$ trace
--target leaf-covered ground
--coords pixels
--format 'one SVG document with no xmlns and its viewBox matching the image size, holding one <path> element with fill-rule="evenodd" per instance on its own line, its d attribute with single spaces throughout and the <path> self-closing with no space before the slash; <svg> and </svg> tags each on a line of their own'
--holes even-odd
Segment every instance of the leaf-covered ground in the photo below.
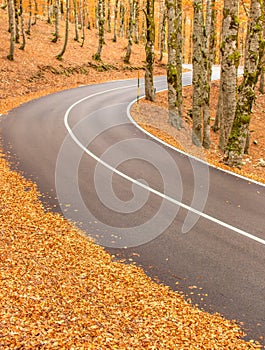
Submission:
<svg viewBox="0 0 265 350">
<path fill-rule="evenodd" d="M 35 185 L 10 169 L 2 153 L 0 159 L 0 349 L 184 349 L 248 349 L 259 348 L 252 342 L 245 342 L 241 339 L 242 334 L 237 325 L 217 315 L 211 315 L 192 306 L 179 294 L 173 292 L 168 288 L 153 282 L 137 267 L 116 262 L 101 248 L 96 245 L 59 215 L 44 211 Z M 125 52 L 126 41 L 122 41 L 115 47 L 110 38 L 106 40 L 107 45 L 104 49 L 103 60 L 105 67 L 94 67 L 91 57 L 95 50 L 96 34 L 91 32 L 86 45 L 82 50 L 79 44 L 70 39 L 69 46 L 63 61 L 59 63 L 54 57 L 61 48 L 62 40 L 57 44 L 52 44 L 50 40 L 53 28 L 40 20 L 32 30 L 32 36 L 28 40 L 25 52 L 16 50 L 15 61 L 11 63 L 5 59 L 8 51 L 7 12 L 0 10 L 1 55 L 0 60 L 0 114 L 30 99 L 64 88 L 117 78 L 129 78 L 137 75 L 137 71 L 123 65 L 122 58 Z M 140 67 L 144 58 L 142 47 L 135 46 L 132 61 L 133 67 Z M 158 69 L 157 73 L 163 73 L 163 67 Z"/>
<path fill-rule="evenodd" d="M 184 128 L 180 131 L 178 131 L 168 123 L 167 100 L 167 92 L 158 93 L 156 97 L 156 103 L 153 104 L 143 99 L 139 104 L 135 104 L 131 111 L 134 118 L 143 128 L 174 146 L 184 151 L 209 162 L 215 166 L 255 180 L 260 182 L 265 183 L 265 131 L 264 126 L 265 96 L 259 93 L 258 88 L 256 91 L 256 98 L 251 119 L 250 128 L 250 145 L 248 154 L 244 155 L 243 163 L 240 169 L 227 166 L 222 162 L 223 155 L 218 146 L 219 140 L 219 132 L 215 133 L 211 131 L 211 145 L 210 150 L 200 149 L 192 145 L 191 138 L 192 121 L 189 115 L 192 105 L 192 87 L 185 87 L 183 90 L 183 108 Z M 213 125 L 217 106 L 219 83 L 215 81 L 211 86 L 211 109 L 210 107 L 211 122 Z"/>
</svg>

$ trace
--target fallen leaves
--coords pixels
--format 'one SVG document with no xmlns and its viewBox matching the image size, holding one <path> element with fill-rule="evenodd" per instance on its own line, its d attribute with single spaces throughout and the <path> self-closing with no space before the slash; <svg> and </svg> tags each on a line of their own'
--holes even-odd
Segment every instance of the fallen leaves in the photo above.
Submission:
<svg viewBox="0 0 265 350">
<path fill-rule="evenodd" d="M 251 137 L 254 133 L 256 139 L 260 140 L 255 145 L 252 141 L 250 144 L 249 154 L 244 157 L 244 161 L 241 169 L 236 168 L 232 168 L 222 163 L 223 156 L 218 147 L 219 137 L 218 133 L 211 132 L 211 145 L 210 150 L 200 149 L 191 144 L 191 120 L 189 116 L 189 111 L 191 107 L 192 87 L 184 87 L 183 109 L 184 121 L 184 129 L 178 131 L 168 123 L 167 102 L 167 92 L 161 92 L 156 95 L 156 103 L 151 103 L 143 99 L 138 103 L 134 104 L 131 109 L 132 116 L 140 126 L 152 134 L 173 146 L 179 149 L 211 163 L 215 167 L 234 172 L 245 177 L 261 182 L 265 183 L 264 168 L 265 150 L 264 146 L 265 142 L 265 134 L 263 124 L 263 115 L 261 111 L 265 110 L 265 97 L 258 93 L 256 103 L 254 107 L 250 125 Z M 217 106 L 218 96 L 218 82 L 214 81 L 212 84 L 211 106 L 210 113 L 214 118 Z M 263 106 L 263 109 L 258 109 L 256 105 Z"/>
<path fill-rule="evenodd" d="M 42 347 L 46 349 L 203 349 L 258 349 L 258 344 L 242 341 L 242 332 L 237 325 L 224 319 L 219 314 L 211 315 L 191 305 L 180 295 L 174 292 L 167 287 L 157 284 L 145 275 L 141 269 L 133 265 L 127 265 L 114 261 L 103 249 L 92 242 L 81 232 L 59 215 L 44 211 L 35 185 L 9 169 L 5 160 L 0 158 L 0 182 L 1 186 L 0 213 L 0 349 L 36 349 Z"/>
</svg>

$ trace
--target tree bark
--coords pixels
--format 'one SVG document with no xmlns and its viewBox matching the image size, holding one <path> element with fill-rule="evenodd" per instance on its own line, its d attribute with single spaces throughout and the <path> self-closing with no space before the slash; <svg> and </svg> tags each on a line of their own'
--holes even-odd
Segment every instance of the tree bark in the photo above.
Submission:
<svg viewBox="0 0 265 350">
<path fill-rule="evenodd" d="M 239 27 L 238 8 L 238 0 L 225 0 L 223 14 L 223 26 L 221 48 L 222 59 L 221 68 L 221 81 L 222 85 L 220 88 L 223 100 L 223 106 L 222 117 L 220 120 L 220 137 L 219 146 L 221 150 L 224 150 L 227 144 L 229 136 L 230 135 L 235 115 L 236 103 L 237 79 L 237 70 L 239 65 L 240 55 L 238 48 L 238 31 Z"/>
<path fill-rule="evenodd" d="M 248 24 L 244 71 L 243 80 L 238 89 L 238 98 L 233 125 L 226 149 L 224 160 L 229 166 L 240 166 L 242 162 L 244 152 L 246 151 L 246 147 L 249 135 L 249 126 L 252 108 L 255 97 L 254 89 L 262 69 L 262 61 L 264 53 L 264 48 L 265 44 L 263 36 L 264 6 L 263 0 L 251 0 L 250 16 Z"/>
<path fill-rule="evenodd" d="M 159 39 L 158 43 L 160 55 L 159 59 L 160 63 L 162 61 L 164 52 L 166 48 L 165 46 L 166 34 L 166 24 L 167 12 L 165 7 L 164 0 L 160 0 L 160 10 L 159 29 Z"/>
<path fill-rule="evenodd" d="M 56 56 L 57 58 L 57 59 L 61 60 L 66 50 L 67 45 L 68 41 L 69 29 L 69 11 L 70 13 L 69 4 L 69 0 L 66 0 L 66 5 L 65 3 L 66 9 L 65 27 L 65 36 L 64 45 L 60 53 Z"/>
<path fill-rule="evenodd" d="M 146 18 L 146 43 L 145 47 L 146 57 L 145 80 L 145 93 L 146 99 L 151 101 L 155 101 L 155 95 L 153 77 L 154 55 L 155 30 L 154 13 L 154 0 L 147 0 L 146 5 L 146 14 L 145 12 Z"/>
<path fill-rule="evenodd" d="M 117 24 L 118 12 L 118 8 L 119 0 L 115 0 L 114 16 L 114 22 L 113 37 L 113 42 L 117 42 Z"/>
<path fill-rule="evenodd" d="M 203 41 L 204 39 L 203 31 L 205 30 L 204 26 L 203 11 L 203 4 L 202 0 L 194 0 L 193 4 L 194 10 L 193 40 L 193 54 L 192 58 L 193 66 L 193 75 L 192 84 L 193 88 L 192 105 L 192 118 L 193 122 L 192 131 L 192 141 L 194 145 L 200 147 L 202 143 L 202 110 L 204 101 L 203 100 L 203 90 L 205 87 L 206 74 L 204 64 L 204 49 L 205 45 Z"/>
<path fill-rule="evenodd" d="M 124 32 L 125 16 L 125 7 L 123 1 L 121 0 L 120 5 L 120 27 L 119 36 L 123 38 L 124 36 Z"/>
<path fill-rule="evenodd" d="M 96 60 L 100 61 L 101 59 L 101 54 L 104 43 L 104 32 L 105 14 L 105 0 L 98 0 L 98 23 L 99 29 L 98 27 L 99 35 L 98 47 L 97 51 L 93 57 Z"/>
<path fill-rule="evenodd" d="M 15 13 L 14 4 L 13 0 L 8 0 L 8 13 L 9 19 L 10 37 L 10 46 L 9 53 L 7 57 L 10 61 L 13 61 L 14 59 L 14 55 L 15 41 L 14 43 L 15 37 Z"/>
<path fill-rule="evenodd" d="M 21 28 L 22 42 L 19 48 L 20 50 L 24 50 L 25 48 L 26 43 L 25 30 L 24 22 L 23 5 L 23 0 L 20 0 L 20 14 Z"/>
<path fill-rule="evenodd" d="M 129 1 L 130 10 L 130 14 L 128 28 L 128 42 L 127 47 L 126 54 L 124 58 L 124 63 L 128 64 L 130 63 L 130 59 L 132 47 L 133 41 L 132 34 L 133 36 L 133 21 L 134 5 L 134 1 L 132 0 Z"/>
<path fill-rule="evenodd" d="M 133 0 L 134 7 L 133 12 L 133 26 L 134 38 L 134 42 L 135 44 L 139 44 L 139 0 Z"/>
<path fill-rule="evenodd" d="M 170 124 L 180 130 L 182 127 L 182 64 L 182 28 L 181 21 L 182 23 L 181 12 L 181 1 L 175 0 L 167 0 L 166 2 L 168 18 L 168 58 L 167 71 L 168 93 L 168 108 L 169 120 Z"/>
<path fill-rule="evenodd" d="M 60 8 L 60 0 L 55 0 L 54 6 L 55 14 L 55 26 L 54 39 L 53 37 L 52 42 L 56 43 L 58 41 L 59 35 L 59 24 Z"/>
<path fill-rule="evenodd" d="M 108 0 L 107 3 L 107 32 L 109 32 L 110 34 L 111 30 L 111 7 L 110 0 Z"/>
<path fill-rule="evenodd" d="M 29 10 L 28 19 L 28 24 L 26 32 L 27 35 L 30 35 L 31 34 L 32 18 L 32 0 L 29 0 L 28 6 Z"/>
<path fill-rule="evenodd" d="M 204 41 L 206 45 L 205 50 L 204 58 L 205 62 L 206 76 L 206 81 L 205 88 L 203 93 L 204 95 L 203 118 L 203 140 L 202 144 L 204 148 L 209 149 L 210 147 L 210 91 L 212 70 L 213 60 L 213 55 L 215 44 L 215 0 L 207 0 L 206 15 L 205 37 Z"/>
<path fill-rule="evenodd" d="M 76 0 L 73 0 L 74 10 L 74 21 L 75 31 L 75 35 L 74 40 L 78 42 L 79 40 L 78 22 L 78 15 L 77 8 L 77 4 Z"/>
</svg>

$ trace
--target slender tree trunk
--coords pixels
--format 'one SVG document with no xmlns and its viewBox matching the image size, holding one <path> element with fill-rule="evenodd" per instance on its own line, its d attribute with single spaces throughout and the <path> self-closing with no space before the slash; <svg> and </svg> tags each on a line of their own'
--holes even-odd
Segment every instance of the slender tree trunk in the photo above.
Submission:
<svg viewBox="0 0 265 350">
<path fill-rule="evenodd" d="M 114 30 L 113 35 L 113 42 L 117 42 L 117 26 L 118 12 L 118 8 L 119 0 L 115 0 L 114 15 L 114 27 L 113 32 Z"/>
<path fill-rule="evenodd" d="M 52 42 L 56 43 L 58 41 L 59 35 L 59 26 L 60 10 L 60 0 L 55 0 L 54 6 L 55 14 L 55 26 L 54 39 L 53 37 Z"/>
<path fill-rule="evenodd" d="M 192 29 L 190 33 L 189 44 L 189 48 L 188 63 L 190 64 L 192 63 L 193 51 L 193 34 Z M 195 26 L 194 25 L 192 18 L 190 21 L 190 26 L 191 28 Z"/>
<path fill-rule="evenodd" d="M 105 14 L 105 0 L 98 0 L 98 13 L 99 37 L 98 47 L 97 51 L 93 57 L 96 60 L 100 61 L 101 59 L 101 54 L 104 43 L 104 32 Z"/>
<path fill-rule="evenodd" d="M 137 0 L 133 0 L 134 5 L 133 18 L 133 26 L 134 38 L 134 42 L 135 44 L 139 44 L 139 1 Z"/>
<path fill-rule="evenodd" d="M 19 35 L 20 37 L 19 32 L 19 5 L 18 0 L 14 0 L 15 17 L 15 43 L 19 43 Z"/>
<path fill-rule="evenodd" d="M 265 58 L 263 55 L 263 61 L 260 78 L 259 88 L 259 92 L 263 94 L 264 94 L 264 83 L 265 77 L 263 76 L 265 76 L 264 72 L 265 64 Z M 263 38 L 265 38 L 265 25 L 263 25 Z"/>
<path fill-rule="evenodd" d="M 51 22 L 51 0 L 47 0 L 47 23 L 50 24 Z"/>
<path fill-rule="evenodd" d="M 26 32 L 27 35 L 30 35 L 31 34 L 32 18 L 32 0 L 29 0 L 28 6 L 29 10 L 28 19 L 28 24 Z"/>
<path fill-rule="evenodd" d="M 65 38 L 63 47 L 60 53 L 56 56 L 57 58 L 57 59 L 61 60 L 66 50 L 67 44 L 68 44 L 69 26 L 69 14 L 70 10 L 69 5 L 69 0 L 66 0 L 65 7 L 66 5 L 66 9 L 65 26 Z"/>
<path fill-rule="evenodd" d="M 175 127 L 179 130 L 182 128 L 182 60 L 182 42 L 181 37 L 182 33 L 181 18 L 181 2 L 174 0 L 167 0 L 166 2 L 168 18 L 168 58 L 167 71 L 168 93 L 168 107 L 169 121 L 171 125 Z"/>
<path fill-rule="evenodd" d="M 236 103 L 237 79 L 237 71 L 240 58 L 240 54 L 238 48 L 238 30 L 239 26 L 238 11 L 238 0 L 225 0 L 224 4 L 222 37 L 221 48 L 222 57 L 221 72 L 222 77 L 221 79 L 222 85 L 219 90 L 222 91 L 223 105 L 223 110 L 222 117 L 220 121 L 220 139 L 219 146 L 221 150 L 224 150 L 227 144 L 229 136 L 230 135 L 235 115 Z"/>
<path fill-rule="evenodd" d="M 74 40 L 78 42 L 79 40 L 78 22 L 78 15 L 77 8 L 77 4 L 76 0 L 73 0 L 74 10 L 74 19 L 75 31 L 75 35 Z"/>
<path fill-rule="evenodd" d="M 37 21 L 38 9 L 38 5 L 37 0 L 34 0 L 34 18 L 32 23 L 32 27 L 34 25 L 36 25 Z"/>
<path fill-rule="evenodd" d="M 165 5 L 164 0 L 160 0 L 160 2 L 159 7 L 160 5 L 159 14 L 160 14 L 159 21 L 159 38 L 158 45 L 160 54 L 159 59 L 160 63 L 162 61 L 164 52 L 165 51 L 165 47 L 166 29 L 166 9 Z"/>
<path fill-rule="evenodd" d="M 26 42 L 25 31 L 24 22 L 23 5 L 23 0 L 20 0 L 20 12 L 21 28 L 22 42 L 19 48 L 20 50 L 24 50 L 25 48 Z"/>
<path fill-rule="evenodd" d="M 124 32 L 125 16 L 125 8 L 122 0 L 120 3 L 120 27 L 119 36 L 123 38 L 124 36 Z"/>
<path fill-rule="evenodd" d="M 145 93 L 146 99 L 151 101 L 155 101 L 155 95 L 153 77 L 154 55 L 155 30 L 154 9 L 154 0 L 147 0 L 146 3 L 146 27 L 147 25 L 146 34 L 146 43 L 145 47 L 146 57 L 145 80 Z"/>
<path fill-rule="evenodd" d="M 217 132 L 220 128 L 220 122 L 223 117 L 223 99 L 222 84 L 222 76 L 221 74 L 220 81 L 219 90 L 218 99 L 217 110 L 216 112 L 214 124 L 212 128 L 214 132 Z"/>
<path fill-rule="evenodd" d="M 15 13 L 14 4 L 13 0 L 8 0 L 8 13 L 9 19 L 10 37 L 10 46 L 9 53 L 7 57 L 10 61 L 13 61 L 14 59 L 14 55 L 15 37 Z"/>
<path fill-rule="evenodd" d="M 204 58 L 205 60 L 206 77 L 206 81 L 205 88 L 203 93 L 204 95 L 203 118 L 203 140 L 202 144 L 204 148 L 209 149 L 210 147 L 210 91 L 212 70 L 213 60 L 213 55 L 215 44 L 215 0 L 207 0 L 206 15 L 206 25 L 205 32 L 206 36 L 205 41 L 206 45 Z"/>
<path fill-rule="evenodd" d="M 80 13 L 81 23 L 82 31 L 82 35 L 81 39 L 82 39 L 81 43 L 81 47 L 85 46 L 84 45 L 85 39 L 85 17 L 84 4 L 84 0 L 80 0 Z"/>
<path fill-rule="evenodd" d="M 134 5 L 133 0 L 131 0 L 129 1 L 130 11 L 129 24 L 128 31 L 128 42 L 127 47 L 126 54 L 124 58 L 124 63 L 129 64 L 130 60 L 133 38 L 132 40 L 133 28 L 133 19 Z"/>
<path fill-rule="evenodd" d="M 255 99 L 255 94 L 254 89 L 261 72 L 265 44 L 263 36 L 264 12 L 264 4 L 263 0 L 251 0 L 250 17 L 248 24 L 244 72 L 243 80 L 238 89 L 238 98 L 233 126 L 229 138 L 226 149 L 224 160 L 229 166 L 239 166 L 242 162 L 243 155 L 246 150 L 249 134 L 249 127 L 250 119 L 253 103 Z"/>
<path fill-rule="evenodd" d="M 111 30 L 111 5 L 110 0 L 108 0 L 107 3 L 107 32 L 109 32 L 110 34 Z"/>
<path fill-rule="evenodd" d="M 202 140 L 202 110 L 204 101 L 203 100 L 203 90 L 205 87 L 205 80 L 204 53 L 204 49 L 205 45 L 203 41 L 204 39 L 203 31 L 205 30 L 204 26 L 203 11 L 203 4 L 202 0 L 194 0 L 193 4 L 194 10 L 193 42 L 193 73 L 192 84 L 193 88 L 192 105 L 192 118 L 193 122 L 192 131 L 192 142 L 197 146 L 201 146 Z"/>
</svg>

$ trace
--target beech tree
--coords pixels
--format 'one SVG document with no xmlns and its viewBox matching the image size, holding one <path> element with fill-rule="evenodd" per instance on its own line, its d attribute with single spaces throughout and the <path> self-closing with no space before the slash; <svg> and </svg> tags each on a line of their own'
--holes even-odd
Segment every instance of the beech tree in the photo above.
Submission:
<svg viewBox="0 0 265 350">
<path fill-rule="evenodd" d="M 96 60 L 100 61 L 101 59 L 101 54 L 104 43 L 104 32 L 105 14 L 105 0 L 98 0 L 97 12 L 98 20 L 98 34 L 99 38 L 98 43 L 98 47 L 97 51 L 93 57 Z"/>
<path fill-rule="evenodd" d="M 64 44 L 62 49 L 60 53 L 56 56 L 57 58 L 57 59 L 61 60 L 66 50 L 67 45 L 68 41 L 69 29 L 69 14 L 70 10 L 69 5 L 69 0 L 66 0 L 65 7 L 66 5 L 66 9 L 65 26 L 65 33 Z"/>
<path fill-rule="evenodd" d="M 169 120 L 170 124 L 178 129 L 178 130 L 182 128 L 182 15 L 181 17 L 182 9 L 182 4 L 181 0 L 166 0 L 167 13 L 168 19 L 168 58 L 167 71 L 168 93 L 168 108 Z"/>
<path fill-rule="evenodd" d="M 215 36 L 215 22 L 216 18 L 215 13 L 215 0 L 207 0 L 206 9 L 206 14 L 205 35 L 206 37 L 204 41 L 206 45 L 205 49 L 204 60 L 204 66 L 206 73 L 206 81 L 205 88 L 203 92 L 204 101 L 203 106 L 203 139 L 202 144 L 204 148 L 209 149 L 210 147 L 210 89 L 211 83 L 212 67 L 214 58 Z"/>
<path fill-rule="evenodd" d="M 13 61 L 14 59 L 15 38 L 15 13 L 14 4 L 13 0 L 8 0 L 8 12 L 9 20 L 10 38 L 10 46 L 9 53 L 7 57 L 10 61 Z"/>
<path fill-rule="evenodd" d="M 79 23 L 77 7 L 77 1 L 75 0 L 73 0 L 74 10 L 74 19 L 75 33 L 74 40 L 78 42 L 79 40 L 79 36 L 78 25 Z"/>
<path fill-rule="evenodd" d="M 231 130 L 235 114 L 237 87 L 237 71 L 239 64 L 240 54 L 238 48 L 238 32 L 239 28 L 238 7 L 238 0 L 225 0 L 224 2 L 221 49 L 221 81 L 220 90 L 222 101 L 222 105 L 218 107 L 223 109 L 219 110 L 220 122 L 220 137 L 219 146 L 222 150 L 226 147 Z"/>
<path fill-rule="evenodd" d="M 249 126 L 252 108 L 255 97 L 255 93 L 254 89 L 260 75 L 262 67 L 265 43 L 263 36 L 264 14 L 264 0 L 251 0 L 250 15 L 248 23 L 244 70 L 243 80 L 238 89 L 238 98 L 236 106 L 235 116 L 232 128 L 226 148 L 224 160 L 229 166 L 239 166 L 242 162 L 243 155 L 246 150 L 247 142 L 249 135 Z"/>
<path fill-rule="evenodd" d="M 118 8 L 119 0 L 115 0 L 114 15 L 114 19 L 113 34 L 113 42 L 116 42 L 117 40 L 117 26 L 118 12 Z"/>
<path fill-rule="evenodd" d="M 54 26 L 55 31 L 54 32 L 54 36 L 52 40 L 52 42 L 56 43 L 58 41 L 59 35 L 59 31 L 60 9 L 60 0 L 55 0 L 54 6 L 55 16 Z"/>
<path fill-rule="evenodd" d="M 160 51 L 159 61 L 162 61 L 164 52 L 166 48 L 165 42 L 166 36 L 166 25 L 167 11 L 165 5 L 164 0 L 160 0 L 159 7 L 159 26 L 158 43 L 159 53 Z"/>
<path fill-rule="evenodd" d="M 154 0 L 146 0 L 146 8 L 145 12 L 146 20 L 146 43 L 145 48 L 146 56 L 145 79 L 145 93 L 146 99 L 151 101 L 155 101 L 155 95 L 153 77 L 154 55 L 155 32 L 154 8 Z"/>
<path fill-rule="evenodd" d="M 133 29 L 134 5 L 134 1 L 132 0 L 129 1 L 130 13 L 128 27 L 128 42 L 127 47 L 126 54 L 124 58 L 124 63 L 129 64 L 131 55 L 132 45 L 133 39 L 132 37 L 133 33 Z"/>
<path fill-rule="evenodd" d="M 194 0 L 193 4 L 194 10 L 193 40 L 193 55 L 192 59 L 193 67 L 193 74 L 192 83 L 193 87 L 192 104 L 192 118 L 193 122 L 192 131 L 192 142 L 197 146 L 201 146 L 202 142 L 202 109 L 204 101 L 203 100 L 203 91 L 206 85 L 206 74 L 204 65 L 205 45 L 205 30 L 203 12 L 203 0 Z"/>
<path fill-rule="evenodd" d="M 19 48 L 20 50 L 24 50 L 25 48 L 26 42 L 25 31 L 24 22 L 23 5 L 23 0 L 20 0 L 20 4 L 19 9 L 20 14 L 21 30 L 22 42 Z"/>
</svg>

